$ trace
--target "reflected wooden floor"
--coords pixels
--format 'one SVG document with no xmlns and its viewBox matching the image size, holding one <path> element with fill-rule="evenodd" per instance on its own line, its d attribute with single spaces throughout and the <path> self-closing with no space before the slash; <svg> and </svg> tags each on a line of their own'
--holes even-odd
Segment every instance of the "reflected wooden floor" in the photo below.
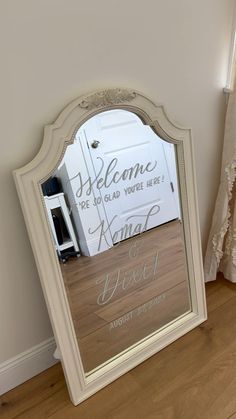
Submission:
<svg viewBox="0 0 236 419">
<path fill-rule="evenodd" d="M 209 317 L 207 321 L 170 345 L 109 385 L 75 408 L 70 401 L 61 366 L 58 364 L 0 397 L 0 419 L 101 419 L 213 419 L 236 419 L 236 321 L 236 285 L 221 278 L 217 280 L 206 285 L 208 313 Z"/>
<path fill-rule="evenodd" d="M 127 240 L 107 251 L 92 257 L 81 257 L 77 259 L 69 260 L 66 264 L 61 265 L 76 333 L 79 343 L 83 363 L 86 373 L 97 367 L 178 317 L 190 309 L 187 275 L 181 223 L 176 220 Z"/>
</svg>

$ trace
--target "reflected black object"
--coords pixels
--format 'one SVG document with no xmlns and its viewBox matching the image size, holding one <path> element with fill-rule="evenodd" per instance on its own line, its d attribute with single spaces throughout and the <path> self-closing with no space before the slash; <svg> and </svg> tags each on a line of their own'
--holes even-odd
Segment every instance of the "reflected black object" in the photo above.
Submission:
<svg viewBox="0 0 236 419">
<path fill-rule="evenodd" d="M 63 244 L 63 238 L 60 222 L 59 216 L 58 218 L 54 213 L 52 216 L 53 217 L 53 221 L 57 237 L 58 243 L 59 245 Z"/>
<path fill-rule="evenodd" d="M 99 146 L 100 142 L 96 140 L 94 141 L 93 142 L 91 146 L 93 147 L 91 148 L 97 148 Z"/>
<path fill-rule="evenodd" d="M 81 254 L 80 253 L 79 251 L 67 251 L 60 254 L 62 255 L 59 255 L 59 258 L 60 262 L 65 263 L 67 262 L 69 258 L 73 257 L 77 257 Z"/>
<path fill-rule="evenodd" d="M 62 191 L 61 186 L 61 185 L 58 178 L 56 177 L 52 177 L 42 184 L 42 189 L 44 197 L 45 196 L 49 196 L 57 194 L 61 192 Z"/>
</svg>

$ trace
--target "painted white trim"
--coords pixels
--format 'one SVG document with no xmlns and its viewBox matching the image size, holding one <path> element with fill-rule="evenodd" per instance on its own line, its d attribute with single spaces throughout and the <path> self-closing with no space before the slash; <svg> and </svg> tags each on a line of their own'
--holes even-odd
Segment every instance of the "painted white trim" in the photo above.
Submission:
<svg viewBox="0 0 236 419">
<path fill-rule="evenodd" d="M 0 364 L 0 396 L 15 387 L 19 385 L 57 363 L 58 361 L 53 356 L 56 346 L 54 338 L 50 338 L 35 346 Z"/>
</svg>

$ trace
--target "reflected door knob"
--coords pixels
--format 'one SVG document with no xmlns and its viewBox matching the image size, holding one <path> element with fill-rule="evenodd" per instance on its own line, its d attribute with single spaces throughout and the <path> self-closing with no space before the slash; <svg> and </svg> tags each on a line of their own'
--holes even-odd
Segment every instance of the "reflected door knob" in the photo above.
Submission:
<svg viewBox="0 0 236 419">
<path fill-rule="evenodd" d="M 97 148 L 99 146 L 100 142 L 96 140 L 94 141 L 93 141 L 92 145 L 91 143 L 92 148 Z"/>
</svg>

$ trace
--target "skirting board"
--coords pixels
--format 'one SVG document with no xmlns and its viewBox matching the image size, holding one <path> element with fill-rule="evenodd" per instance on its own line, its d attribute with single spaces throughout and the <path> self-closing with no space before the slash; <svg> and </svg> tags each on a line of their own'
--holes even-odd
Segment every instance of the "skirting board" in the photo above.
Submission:
<svg viewBox="0 0 236 419">
<path fill-rule="evenodd" d="M 59 361 L 52 356 L 56 348 L 54 337 L 47 340 L 18 355 L 17 356 L 6 361 L 0 365 L 0 396 L 15 387 L 19 385 L 57 363 Z"/>
</svg>

